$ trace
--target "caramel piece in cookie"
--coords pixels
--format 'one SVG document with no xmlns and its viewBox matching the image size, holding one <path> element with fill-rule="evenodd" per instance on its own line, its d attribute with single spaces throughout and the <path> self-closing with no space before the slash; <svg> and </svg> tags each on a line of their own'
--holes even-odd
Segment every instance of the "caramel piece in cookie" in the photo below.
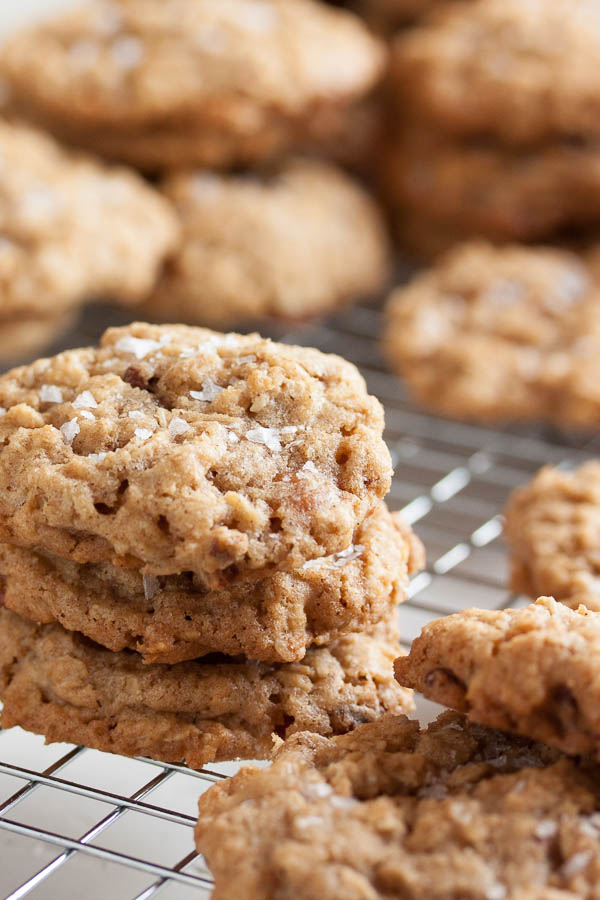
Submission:
<svg viewBox="0 0 600 900">
<path fill-rule="evenodd" d="M 0 214 L 3 222 L 0 242 L 0 289 L 2 297 L 0 324 L 4 341 L 4 326 L 21 327 L 22 341 L 15 333 L 15 355 L 43 343 L 34 336 L 35 329 L 41 337 L 45 320 L 49 335 L 54 330 L 50 322 L 90 298 L 108 297 L 125 303 L 139 302 L 153 287 L 165 256 L 174 246 L 178 233 L 176 219 L 169 203 L 136 175 L 122 169 L 111 169 L 87 158 L 67 153 L 50 138 L 30 128 L 0 120 Z M 26 320 L 35 320 L 28 340 Z"/>
<path fill-rule="evenodd" d="M 178 174 L 168 179 L 163 189 L 180 214 L 183 239 L 152 299 L 144 310 L 151 315 L 184 322 L 222 325 L 271 317 L 302 320 L 383 289 L 389 277 L 388 243 L 384 222 L 373 200 L 357 182 L 329 165 L 301 160 L 287 163 L 271 176 L 221 176 L 204 172 Z"/>
<path fill-rule="evenodd" d="M 283 900 L 335 900 L 452 900 L 557 900 L 569 897 L 594 900 L 600 875 L 600 773 L 596 764 L 567 758 L 548 747 L 469 723 L 461 716 L 447 712 L 422 732 L 417 722 L 392 716 L 360 727 L 348 735 L 331 739 L 301 733 L 288 740 L 267 770 L 246 767 L 233 777 L 210 788 L 200 798 L 196 840 L 215 877 L 214 900 Z"/>
<path fill-rule="evenodd" d="M 572 471 L 548 467 L 542 468 L 532 481 L 512 494 L 505 512 L 504 536 L 510 548 L 511 560 L 511 588 L 533 597 L 548 594 L 576 606 L 581 602 L 590 608 L 600 610 L 600 462 L 591 461 Z"/>
<path fill-rule="evenodd" d="M 549 236 L 561 229 L 586 226 L 596 221 L 600 214 L 600 144 L 594 141 L 575 143 L 557 141 L 525 148 L 506 148 L 492 141 L 450 141 L 424 129 L 400 124 L 398 134 L 387 141 L 381 153 L 378 175 L 384 195 L 400 225 L 407 218 L 421 217 L 433 229 L 488 237 L 498 241 L 522 240 L 533 241 Z"/>
<path fill-rule="evenodd" d="M 69 630 L 78 631 L 111 650 L 136 649 L 146 662 L 174 663 L 218 652 L 233 656 L 240 654 L 255 660 L 290 662 L 302 659 L 309 645 L 326 645 L 343 633 L 367 628 L 393 613 L 396 604 L 405 600 L 408 574 L 423 566 L 422 545 L 397 514 L 391 516 L 382 501 L 358 528 L 356 547 L 350 552 L 312 560 L 294 573 L 277 573 L 260 581 L 240 584 L 226 589 L 207 591 L 191 575 L 156 577 L 140 575 L 137 570 L 117 568 L 106 563 L 82 565 L 47 554 L 0 544 L 0 569 L 4 582 L 4 604 L 11 610 L 40 624 L 56 621 Z M 309 467 L 303 477 L 314 475 Z"/>
<path fill-rule="evenodd" d="M 571 136 L 586 138 L 600 135 L 600 103 L 595 75 L 600 63 L 600 33 L 597 27 L 597 5 L 595 0 L 488 0 L 475 3 L 456 2 L 442 6 L 417 28 L 398 36 L 393 49 L 392 78 L 404 109 L 409 106 L 419 119 L 426 119 L 441 131 L 456 135 L 491 135 L 507 143 L 524 143 Z"/>
<path fill-rule="evenodd" d="M 124 755 L 145 755 L 169 762 L 184 762 L 196 769 L 209 762 L 240 757 L 256 759 L 270 757 L 276 736 L 283 737 L 304 729 L 323 734 L 340 734 L 390 711 L 400 712 L 412 709 L 412 694 L 395 683 L 392 662 L 398 648 L 395 624 L 383 623 L 368 633 L 349 635 L 325 648 L 309 650 L 302 662 L 278 665 L 235 660 L 217 655 L 200 662 L 183 662 L 174 666 L 144 665 L 137 654 L 126 651 L 116 653 L 100 648 L 80 636 L 55 625 L 36 626 L 7 610 L 0 610 L 0 695 L 3 702 L 2 727 L 18 726 L 45 735 L 47 742 L 66 741 Z"/>
<path fill-rule="evenodd" d="M 581 606 L 573 610 L 550 598 L 544 597 L 524 609 L 496 611 L 472 609 L 430 622 L 412 645 L 409 656 L 396 661 L 396 676 L 402 685 L 414 688 L 430 699 L 466 713 L 474 722 L 513 732 L 550 744 L 567 753 L 600 758 L 600 615 Z"/>
<path fill-rule="evenodd" d="M 111 150 L 135 163 L 137 145 L 140 164 L 230 166 L 266 159 L 298 144 L 335 133 L 345 109 L 371 89 L 385 67 L 385 49 L 355 15 L 308 0 L 160 0 L 100 0 L 74 9 L 40 25 L 22 31 L 7 41 L 0 56 L 0 68 L 23 112 L 63 135 L 67 134 L 87 147 Z"/>
<path fill-rule="evenodd" d="M 597 428 L 600 418 L 600 404 L 598 355 L 600 351 L 600 297 L 596 265 L 563 250 L 514 246 L 499 248 L 480 242 L 468 242 L 447 253 L 431 270 L 417 275 L 409 285 L 394 292 L 388 302 L 384 343 L 388 364 L 402 375 L 419 401 L 429 408 L 452 417 L 490 422 L 544 420 L 566 425 Z"/>
<path fill-rule="evenodd" d="M 218 587 L 281 570 L 292 571 L 316 557 L 352 551 L 357 528 L 389 488 L 391 469 L 389 453 L 382 439 L 383 413 L 354 366 L 338 357 L 313 350 L 274 343 L 254 335 L 223 334 L 181 326 L 134 325 L 106 331 L 98 348 L 76 349 L 16 370 L 0 378 L 0 406 L 7 411 L 0 419 L 0 530 L 2 542 L 44 551 L 80 563 L 109 563 L 157 576 L 192 572 L 208 587 Z"/>
</svg>

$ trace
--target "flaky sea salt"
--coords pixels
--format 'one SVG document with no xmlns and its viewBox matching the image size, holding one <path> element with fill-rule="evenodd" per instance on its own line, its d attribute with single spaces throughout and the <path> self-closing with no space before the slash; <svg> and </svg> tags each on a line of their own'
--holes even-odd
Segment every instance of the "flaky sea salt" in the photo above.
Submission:
<svg viewBox="0 0 600 900">
<path fill-rule="evenodd" d="M 90 391 L 85 390 L 74 399 L 72 403 L 73 407 L 79 409 L 84 408 L 93 409 L 99 406 Z"/>
<path fill-rule="evenodd" d="M 0 407 L 0 417 L 5 415 L 6 413 L 6 408 L 2 407 Z"/>
<path fill-rule="evenodd" d="M 107 452 L 101 451 L 103 452 L 88 454 L 87 459 L 92 462 L 96 463 L 100 462 L 106 458 Z"/>
<path fill-rule="evenodd" d="M 142 577 L 145 600 L 148 601 L 152 600 L 155 595 L 160 591 L 160 584 L 158 578 L 144 574 Z"/>
<path fill-rule="evenodd" d="M 296 474 L 296 478 L 302 480 L 310 477 L 310 475 L 318 474 L 318 471 L 316 467 L 313 462 L 309 460 L 302 467 Z"/>
<path fill-rule="evenodd" d="M 572 855 L 563 865 L 561 871 L 564 878 L 568 880 L 574 877 L 586 869 L 592 857 L 592 853 L 588 851 L 582 851 Z"/>
<path fill-rule="evenodd" d="M 556 822 L 552 820 L 547 819 L 541 821 L 535 829 L 535 836 L 540 839 L 546 839 L 554 837 L 558 830 L 558 826 Z"/>
<path fill-rule="evenodd" d="M 145 418 L 145 414 L 142 411 L 138 410 L 132 410 L 128 412 L 128 417 L 134 420 L 139 420 Z"/>
<path fill-rule="evenodd" d="M 203 384 L 202 390 L 192 390 L 189 392 L 192 399 L 207 402 L 213 402 L 219 394 L 225 389 L 210 380 L 211 379 L 206 379 Z"/>
<path fill-rule="evenodd" d="M 143 43 L 136 37 L 125 35 L 116 39 L 111 46 L 111 53 L 114 60 L 123 70 L 129 71 L 138 67 L 142 61 L 145 55 L 145 51 Z"/>
<path fill-rule="evenodd" d="M 347 549 L 334 555 L 332 564 L 337 567 L 341 567 L 354 560 L 359 559 L 364 551 L 364 545 L 351 545 Z"/>
<path fill-rule="evenodd" d="M 184 434 L 190 431 L 190 426 L 187 421 L 181 418 L 177 417 L 171 420 L 168 427 L 169 433 L 172 437 L 176 437 Z"/>
<path fill-rule="evenodd" d="M 63 397 L 61 389 L 59 387 L 52 385 L 43 385 L 40 389 L 40 401 L 46 403 L 58 403 L 62 402 Z"/>
<path fill-rule="evenodd" d="M 133 355 L 138 359 L 143 359 L 151 353 L 158 351 L 165 343 L 165 341 L 158 341 L 151 339 L 138 338 L 131 336 L 126 336 L 118 340 L 114 346 L 115 351 Z"/>
<path fill-rule="evenodd" d="M 90 420 L 94 420 L 95 418 L 93 414 L 88 410 L 84 409 L 79 412 L 79 416 L 80 416 L 85 419 Z"/>
<path fill-rule="evenodd" d="M 256 362 L 256 356 L 253 354 L 247 354 L 249 355 L 241 356 L 238 360 L 238 364 L 242 365 L 245 364 L 252 364 Z"/>
<path fill-rule="evenodd" d="M 141 440 L 147 440 L 153 435 L 153 431 L 149 429 L 143 428 L 136 428 L 134 431 L 134 435 Z"/>
<path fill-rule="evenodd" d="M 507 895 L 507 891 L 506 887 L 502 884 L 498 882 L 488 888 L 485 894 L 486 900 L 503 900 Z"/>
<path fill-rule="evenodd" d="M 227 436 L 227 439 L 229 443 L 235 444 L 239 442 L 239 438 L 238 435 L 233 432 L 229 432 Z"/>
<path fill-rule="evenodd" d="M 76 436 L 80 433 L 80 427 L 76 419 L 74 418 L 69 421 L 63 424 L 60 428 L 66 442 L 71 444 Z"/>
<path fill-rule="evenodd" d="M 345 796 L 335 795 L 330 797 L 330 802 L 333 807 L 339 809 L 348 809 L 353 807 L 357 805 L 358 801 L 354 798 Z"/>
<path fill-rule="evenodd" d="M 270 428 L 261 426 L 258 426 L 246 432 L 245 438 L 253 443 L 262 444 L 273 452 L 279 452 L 282 448 L 278 430 L 274 428 Z"/>
<path fill-rule="evenodd" d="M 302 829 L 312 827 L 317 827 L 323 825 L 323 819 L 318 816 L 302 816 L 295 819 L 295 824 L 297 827 Z"/>
<path fill-rule="evenodd" d="M 332 786 L 325 782 L 312 782 L 304 786 L 304 792 L 307 796 L 319 798 L 329 797 L 333 792 Z"/>
</svg>

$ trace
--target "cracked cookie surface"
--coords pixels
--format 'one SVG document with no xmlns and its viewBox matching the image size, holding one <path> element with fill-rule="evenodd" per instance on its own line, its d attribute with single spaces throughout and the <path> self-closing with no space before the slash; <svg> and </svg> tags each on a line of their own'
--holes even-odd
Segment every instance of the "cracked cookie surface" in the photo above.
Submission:
<svg viewBox="0 0 600 900">
<path fill-rule="evenodd" d="M 393 677 L 393 659 L 398 650 L 396 626 L 390 621 L 377 625 L 368 633 L 347 635 L 328 647 L 310 649 L 302 662 L 276 665 L 231 659 L 217 655 L 200 662 L 180 662 L 176 666 L 144 665 L 137 653 L 107 651 L 57 625 L 36 626 L 3 608 L 0 612 L 0 693 L 3 702 L 2 725 L 6 728 L 16 725 L 45 736 L 48 741 L 67 741 L 126 755 L 142 755 L 199 768 L 207 762 L 238 758 L 269 758 L 276 736 L 283 737 L 305 728 L 323 734 L 343 733 L 361 722 L 373 720 L 388 711 L 400 712 L 412 709 L 412 692 L 400 687 Z"/>
<path fill-rule="evenodd" d="M 327 645 L 341 634 L 366 628 L 389 616 L 406 596 L 409 574 L 423 567 L 422 544 L 396 514 L 390 514 L 382 501 L 358 528 L 355 550 L 311 561 L 292 574 L 280 572 L 262 580 L 207 592 L 192 576 L 142 577 L 136 569 L 123 569 L 103 563 L 81 565 L 48 554 L 0 544 L 0 572 L 4 582 L 4 606 L 40 624 L 55 621 L 69 630 L 79 632 L 115 652 L 127 648 L 140 652 L 145 662 L 175 663 L 216 652 L 258 660 L 289 662 L 302 659 L 309 645 Z"/>
<path fill-rule="evenodd" d="M 0 379 L 0 504 L 0 530 L 3 543 L 43 550 L 80 563 L 110 562 L 156 576 L 192 571 L 211 588 L 284 569 L 288 572 L 319 556 L 352 551 L 356 529 L 389 488 L 391 471 L 390 455 L 382 439 L 383 411 L 354 366 L 338 357 L 313 350 L 274 343 L 254 335 L 228 335 L 182 326 L 152 326 L 140 323 L 106 331 L 99 348 L 78 349 L 11 371 Z"/>
<path fill-rule="evenodd" d="M 466 713 L 475 722 L 540 740 L 569 754 L 600 758 L 600 615 L 581 606 L 575 611 L 547 596 L 526 608 L 500 611 L 472 609 L 428 623 L 413 643 L 408 657 L 397 660 L 395 670 L 399 682 L 422 693 L 428 698 Z"/>
<path fill-rule="evenodd" d="M 331 739 L 301 733 L 288 740 L 268 769 L 244 768 L 232 778 L 209 789 L 200 799 L 196 841 L 215 877 L 214 899 L 307 900 L 401 898 L 405 900 L 484 900 L 538 900 L 570 896 L 591 900 L 596 897 L 600 867 L 598 766 L 566 758 L 550 748 L 469 723 L 456 713 L 446 713 L 422 732 L 417 722 L 394 716 L 358 728 L 351 734 Z"/>
</svg>

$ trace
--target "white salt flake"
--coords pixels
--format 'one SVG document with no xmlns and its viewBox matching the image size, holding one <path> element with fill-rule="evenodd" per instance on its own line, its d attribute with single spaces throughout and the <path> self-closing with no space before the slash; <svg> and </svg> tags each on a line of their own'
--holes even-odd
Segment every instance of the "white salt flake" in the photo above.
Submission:
<svg viewBox="0 0 600 900">
<path fill-rule="evenodd" d="M 74 418 L 69 421 L 63 424 L 60 428 L 66 442 L 71 444 L 76 436 L 80 433 L 80 427 L 76 419 Z"/>
<path fill-rule="evenodd" d="M 235 444 L 239 442 L 239 439 L 238 435 L 232 432 L 228 432 L 227 439 L 229 443 Z"/>
<path fill-rule="evenodd" d="M 313 462 L 309 460 L 302 466 L 301 470 L 296 473 L 296 478 L 302 480 L 310 477 L 310 475 L 318 474 L 318 471 L 316 467 Z"/>
<path fill-rule="evenodd" d="M 535 831 L 535 836 L 541 839 L 553 838 L 558 833 L 558 826 L 556 822 L 548 819 L 546 820 L 542 820 L 538 825 Z"/>
<path fill-rule="evenodd" d="M 129 71 L 138 67 L 142 61 L 145 55 L 145 51 L 143 43 L 137 38 L 132 36 L 124 36 L 116 38 L 111 47 L 111 53 L 115 62 L 125 71 Z"/>
<path fill-rule="evenodd" d="M 107 457 L 107 452 L 101 451 L 103 452 L 88 454 L 87 459 L 92 462 L 96 463 L 100 462 Z"/>
<path fill-rule="evenodd" d="M 177 417 L 172 419 L 170 423 L 168 428 L 169 432 L 172 437 L 176 437 L 184 434 L 189 431 L 191 427 L 188 422 L 181 418 Z"/>
<path fill-rule="evenodd" d="M 202 390 L 190 390 L 190 397 L 195 400 L 199 400 L 205 402 L 213 402 L 219 394 L 225 389 L 208 379 L 203 384 Z"/>
<path fill-rule="evenodd" d="M 73 407 L 78 409 L 85 408 L 93 409 L 99 406 L 90 391 L 85 390 L 74 399 L 72 403 Z"/>
<path fill-rule="evenodd" d="M 158 578 L 145 574 L 142 576 L 145 600 L 148 601 L 152 600 L 155 595 L 160 591 L 160 584 Z"/>
<path fill-rule="evenodd" d="M 334 795 L 330 798 L 330 802 L 333 807 L 339 809 L 348 809 L 353 807 L 357 805 L 358 801 L 354 798 L 345 796 Z"/>
<path fill-rule="evenodd" d="M 264 444 L 267 448 L 273 452 L 277 452 L 281 451 L 282 447 L 280 440 L 280 433 L 278 429 L 258 426 L 246 432 L 246 439 L 254 443 L 260 444 Z"/>
<path fill-rule="evenodd" d="M 303 817 L 298 817 L 295 821 L 296 826 L 301 829 L 315 826 L 319 826 L 323 824 L 323 819 L 318 816 L 301 816 Z"/>
<path fill-rule="evenodd" d="M 165 343 L 165 341 L 158 341 L 151 339 L 138 338 L 131 336 L 127 336 L 122 338 L 114 345 L 114 349 L 118 352 L 134 355 L 138 359 L 143 359 L 151 353 L 158 351 Z"/>
<path fill-rule="evenodd" d="M 134 431 L 134 435 L 141 440 L 146 440 L 153 436 L 153 431 L 149 429 L 143 428 L 136 428 Z"/>
<path fill-rule="evenodd" d="M 2 407 L 0 407 L 0 417 L 5 415 L 6 413 L 6 408 Z"/>
<path fill-rule="evenodd" d="M 83 418 L 89 420 L 94 420 L 95 418 L 93 414 L 88 410 L 83 410 L 79 411 L 79 415 Z"/>
<path fill-rule="evenodd" d="M 503 900 L 507 895 L 507 891 L 506 887 L 502 884 L 498 882 L 487 889 L 485 896 L 486 900 Z"/>
<path fill-rule="evenodd" d="M 296 426 L 285 426 L 281 428 L 281 434 L 285 435 L 290 434 L 294 434 L 298 431 L 298 427 Z"/>
<path fill-rule="evenodd" d="M 354 560 L 359 559 L 364 551 L 364 545 L 352 545 L 346 549 L 334 555 L 332 564 L 337 567 L 341 567 Z"/>
<path fill-rule="evenodd" d="M 251 364 L 256 362 L 256 356 L 253 354 L 247 354 L 249 355 L 241 356 L 238 360 L 238 364 Z"/>
<path fill-rule="evenodd" d="M 145 414 L 142 411 L 138 410 L 132 410 L 128 412 L 128 417 L 134 420 L 138 420 L 143 419 L 145 418 Z"/>
<path fill-rule="evenodd" d="M 592 853 L 589 851 L 584 851 L 573 854 L 562 866 L 562 874 L 564 878 L 568 880 L 574 877 L 583 871 L 588 865 L 592 857 Z"/>
<path fill-rule="evenodd" d="M 43 385 L 40 390 L 40 401 L 46 403 L 58 403 L 62 402 L 63 397 L 61 389 L 59 387 L 52 385 Z"/>
<path fill-rule="evenodd" d="M 312 782 L 304 786 L 304 792 L 307 796 L 319 798 L 328 797 L 333 794 L 333 789 L 328 783 L 322 782 Z"/>
</svg>

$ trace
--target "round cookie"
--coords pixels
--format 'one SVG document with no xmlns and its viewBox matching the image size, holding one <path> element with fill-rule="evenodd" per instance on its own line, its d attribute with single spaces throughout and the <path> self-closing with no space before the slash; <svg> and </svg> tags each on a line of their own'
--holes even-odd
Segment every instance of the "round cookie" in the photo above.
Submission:
<svg viewBox="0 0 600 900">
<path fill-rule="evenodd" d="M 163 190 L 180 215 L 183 236 L 178 251 L 173 255 L 152 299 L 144 306 L 145 314 L 165 320 L 222 326 L 268 318 L 303 319 L 328 311 L 356 298 L 380 292 L 388 280 L 390 268 L 386 227 L 375 203 L 358 183 L 334 167 L 322 163 L 299 160 L 287 163 L 270 176 L 224 176 L 202 172 L 179 173 L 166 180 Z"/>
<path fill-rule="evenodd" d="M 528 143 L 564 136 L 588 137 L 600 135 L 600 104 L 595 76 L 600 60 L 600 34 L 597 28 L 597 6 L 595 0 L 488 0 L 477 3 L 454 2 L 440 7 L 418 27 L 397 37 L 393 47 L 392 81 L 402 107 L 412 109 L 416 117 L 434 123 L 436 128 L 453 135 L 492 135 L 507 143 Z"/>
<path fill-rule="evenodd" d="M 504 536 L 511 550 L 511 588 L 535 598 L 541 594 L 551 595 L 576 607 L 580 601 L 591 609 L 600 610 L 600 462 L 589 461 L 573 471 L 549 467 L 542 468 L 532 481 L 513 492 L 505 511 Z"/>
<path fill-rule="evenodd" d="M 0 289 L 2 296 L 1 321 L 18 328 L 21 320 L 37 320 L 39 334 L 41 321 L 53 321 L 88 298 L 109 297 L 128 303 L 138 302 L 153 286 L 165 256 L 175 245 L 178 229 L 170 204 L 136 175 L 121 169 L 109 169 L 87 158 L 67 153 L 52 139 L 27 127 L 0 120 L 0 213 L 3 234 L 0 239 Z M 21 330 L 30 350 L 37 341 L 33 326 L 28 340 L 26 324 Z"/>
<path fill-rule="evenodd" d="M 397 604 L 405 599 L 408 575 L 423 566 L 423 551 L 419 542 L 397 514 L 390 514 L 382 501 L 358 528 L 354 551 L 308 562 L 295 573 L 277 573 L 260 581 L 236 585 L 227 589 L 207 591 L 195 584 L 192 575 L 143 578 L 136 569 L 120 569 L 105 563 L 82 565 L 38 552 L 0 544 L 0 571 L 4 584 L 4 606 L 38 623 L 59 622 L 64 628 L 81 633 L 115 652 L 129 648 L 141 653 L 144 662 L 171 664 L 218 652 L 233 656 L 242 655 L 254 660 L 289 662 L 302 659 L 309 645 L 326 645 L 343 633 L 364 629 L 391 615 Z M 309 466 L 303 477 L 313 477 Z"/>
<path fill-rule="evenodd" d="M 583 759 L 570 759 L 542 745 L 469 723 L 455 713 L 445 713 L 421 732 L 417 721 L 392 716 L 360 727 L 348 735 L 327 739 L 308 734 L 295 735 L 281 748 L 269 769 L 245 767 L 232 778 L 219 782 L 200 796 L 196 844 L 216 879 L 213 900 L 278 900 L 287 896 L 299 900 L 367 900 L 502 900 L 556 900 L 566 897 L 594 900 L 600 875 L 599 813 L 600 809 L 599 767 Z"/>
<path fill-rule="evenodd" d="M 492 142 L 476 141 L 451 142 L 420 128 L 408 127 L 391 139 L 383 148 L 378 173 L 383 194 L 400 224 L 407 218 L 419 217 L 435 230 L 485 236 L 498 241 L 531 241 L 551 235 L 560 229 L 593 224 L 600 216 L 600 145 L 592 141 L 579 144 L 557 142 L 524 148 L 506 148 Z"/>
<path fill-rule="evenodd" d="M 582 258 L 562 250 L 513 246 L 497 249 L 479 241 L 457 246 L 430 270 L 416 276 L 410 284 L 393 292 L 387 307 L 384 347 L 390 366 L 401 374 L 420 403 L 451 417 L 484 421 L 547 421 L 582 427 L 597 427 L 600 420 L 598 352 L 600 348 L 600 309 L 597 271 Z"/>
<path fill-rule="evenodd" d="M 412 710 L 412 692 L 400 687 L 393 677 L 393 656 L 399 650 L 395 625 L 383 622 L 369 633 L 347 635 L 328 647 L 310 649 L 301 663 L 274 665 L 216 656 L 199 662 L 182 662 L 175 666 L 145 665 L 135 653 L 107 651 L 57 625 L 36 626 L 5 609 L 0 610 L 0 696 L 3 702 L 2 728 L 17 725 L 45 736 L 47 742 L 66 741 L 129 756 L 142 755 L 199 768 L 209 762 L 239 758 L 269 758 L 276 740 L 305 729 L 322 734 L 340 734 L 387 713 Z"/>
<path fill-rule="evenodd" d="M 466 713 L 472 721 L 539 740 L 572 755 L 581 755 L 600 760 L 600 615 L 582 606 L 574 611 L 548 597 L 543 597 L 525 609 L 493 610 L 471 609 L 428 623 L 413 644 L 408 657 L 398 659 L 395 666 L 396 676 L 401 684 L 423 693 L 427 698 Z"/>
<path fill-rule="evenodd" d="M 383 411 L 354 366 L 338 357 L 310 349 L 277 344 L 254 335 L 225 335 L 183 326 L 153 326 L 139 323 L 106 331 L 98 348 L 74 349 L 0 377 L 0 406 L 7 410 L 0 420 L 0 533 L 3 542 L 45 551 L 81 563 L 107 562 L 157 576 L 192 571 L 210 588 L 282 570 L 292 571 L 313 558 L 349 550 L 363 518 L 388 491 L 391 478 L 391 459 L 382 438 Z"/>
<path fill-rule="evenodd" d="M 136 162 L 136 145 L 141 166 L 189 165 L 224 166 L 245 164 L 271 157 L 300 143 L 327 135 L 338 128 L 341 113 L 375 84 L 385 65 L 385 49 L 353 14 L 306 0 L 164 0 L 103 0 L 80 6 L 34 28 L 24 30 L 7 41 L 0 56 L 0 69 L 22 109 L 30 116 L 62 134 L 70 134 L 83 145 L 108 149 L 111 156 L 120 156 L 120 147 L 130 162 Z"/>
</svg>

